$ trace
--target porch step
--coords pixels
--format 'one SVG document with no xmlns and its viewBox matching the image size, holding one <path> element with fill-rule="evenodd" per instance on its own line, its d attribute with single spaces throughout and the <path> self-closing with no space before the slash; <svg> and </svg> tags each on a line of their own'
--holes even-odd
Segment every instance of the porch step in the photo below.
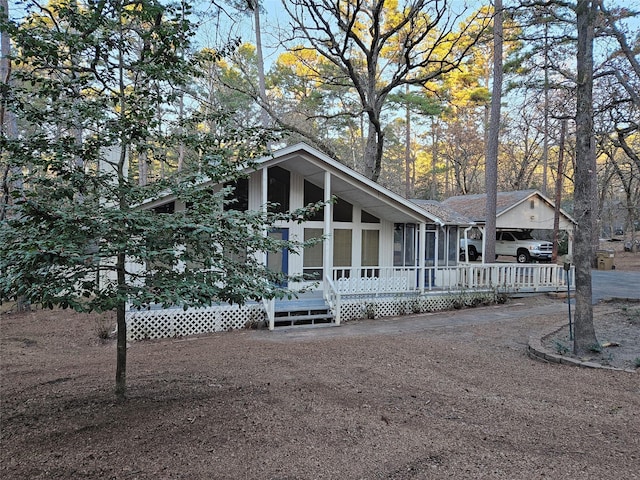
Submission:
<svg viewBox="0 0 640 480">
<path fill-rule="evenodd" d="M 295 326 L 325 325 L 334 323 L 334 319 L 329 307 L 322 298 L 301 298 L 296 300 L 282 301 L 276 301 L 275 306 L 275 314 L 274 327 Z"/>
</svg>

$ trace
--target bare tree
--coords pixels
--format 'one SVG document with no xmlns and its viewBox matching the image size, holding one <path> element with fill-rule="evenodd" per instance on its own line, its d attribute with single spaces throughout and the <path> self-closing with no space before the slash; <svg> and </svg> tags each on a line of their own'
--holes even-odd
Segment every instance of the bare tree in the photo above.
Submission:
<svg viewBox="0 0 640 480">
<path fill-rule="evenodd" d="M 578 0 L 575 8 L 576 14 L 578 39 L 576 59 L 577 64 L 576 107 L 576 157 L 575 174 L 574 213 L 577 224 L 575 231 L 576 308 L 575 320 L 574 354 L 581 355 L 587 353 L 597 342 L 593 321 L 591 268 L 593 259 L 592 241 L 593 237 L 593 205 L 596 181 L 595 153 L 593 131 L 593 56 L 594 18 L 596 11 L 593 0 Z"/>
<path fill-rule="evenodd" d="M 454 32 L 460 17 L 446 1 L 416 0 L 394 3 L 381 0 L 346 2 L 336 2 L 332 0 L 295 0 L 282 3 L 292 19 L 293 31 L 292 42 L 304 41 L 338 68 L 339 76 L 321 79 L 325 84 L 352 88 L 358 98 L 368 124 L 367 140 L 364 152 L 364 174 L 375 182 L 380 174 L 384 143 L 384 130 L 383 111 L 388 95 L 395 89 L 406 84 L 420 86 L 458 67 L 488 22 L 477 14 L 469 21 L 463 23 L 462 31 Z M 470 31 L 475 19 L 480 19 L 481 28 Z M 391 43 L 399 49 L 391 54 L 388 50 Z M 388 61 L 391 55 L 395 61 Z"/>
<path fill-rule="evenodd" d="M 490 118 L 485 166 L 486 212 L 486 222 L 483 251 L 483 261 L 495 259 L 497 184 L 497 172 L 501 106 L 502 96 L 503 63 L 502 59 L 503 49 L 503 13 L 502 0 L 495 0 L 493 27 L 493 45 L 494 49 L 493 70 L 493 80 Z"/>
</svg>

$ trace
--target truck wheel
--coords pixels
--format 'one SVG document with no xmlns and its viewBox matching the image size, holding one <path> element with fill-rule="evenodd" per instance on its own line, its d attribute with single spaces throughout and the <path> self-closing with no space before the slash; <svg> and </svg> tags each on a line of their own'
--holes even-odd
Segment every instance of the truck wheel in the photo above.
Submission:
<svg viewBox="0 0 640 480">
<path fill-rule="evenodd" d="M 469 260 L 472 261 L 476 261 L 478 257 L 478 254 L 475 248 L 476 247 L 471 246 L 469 249 L 468 254 L 469 252 Z"/>
<path fill-rule="evenodd" d="M 524 250 L 519 250 L 517 256 L 517 263 L 529 263 L 530 261 L 530 256 L 528 252 Z"/>
</svg>

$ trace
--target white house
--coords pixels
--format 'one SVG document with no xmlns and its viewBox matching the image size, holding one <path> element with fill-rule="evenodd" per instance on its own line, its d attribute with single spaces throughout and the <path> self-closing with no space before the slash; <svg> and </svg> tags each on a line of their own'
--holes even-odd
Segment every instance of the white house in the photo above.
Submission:
<svg viewBox="0 0 640 480">
<path fill-rule="evenodd" d="M 266 315 L 270 328 L 280 324 L 293 325 L 331 322 L 337 324 L 342 321 L 365 316 L 382 316 L 447 308 L 457 301 L 453 296 L 494 295 L 498 289 L 511 291 L 524 288 L 557 289 L 564 284 L 562 273 L 549 266 L 547 271 L 540 273 L 541 266 L 532 266 L 528 275 L 518 277 L 503 264 L 491 270 L 481 265 L 460 264 L 458 244 L 463 231 L 476 223 L 451 209 L 433 202 L 412 202 L 390 191 L 305 144 L 298 144 L 277 151 L 257 162 L 257 168 L 236 185 L 235 195 L 239 200 L 237 209 L 263 210 L 268 202 L 277 202 L 285 211 L 323 200 L 328 202 L 322 211 L 304 223 L 280 223 L 269 235 L 292 239 L 327 238 L 322 243 L 304 250 L 301 255 L 290 255 L 285 251 L 263 258 L 270 268 L 290 274 L 303 274 L 308 281 L 289 287 L 315 286 L 316 294 L 293 302 L 270 302 L 242 307 L 219 306 L 214 312 L 194 309 L 186 323 L 198 323 L 190 317 L 209 316 L 207 323 L 214 325 L 216 315 L 224 317 L 222 327 L 206 327 L 216 329 L 236 328 Z M 131 330 L 136 331 L 136 324 L 164 315 L 164 322 L 184 323 L 187 313 L 173 312 L 182 316 L 178 321 L 170 320 L 171 312 L 130 312 Z M 167 196 L 144 206 L 162 211 L 177 211 L 185 208 Z M 153 337 L 148 328 L 143 336 Z M 231 317 L 240 319 L 235 324 Z"/>
</svg>

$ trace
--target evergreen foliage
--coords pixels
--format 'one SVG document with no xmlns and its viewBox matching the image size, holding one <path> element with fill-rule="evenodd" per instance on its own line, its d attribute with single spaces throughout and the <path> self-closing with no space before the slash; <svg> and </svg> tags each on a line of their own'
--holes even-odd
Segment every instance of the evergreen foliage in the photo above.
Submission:
<svg viewBox="0 0 640 480">
<path fill-rule="evenodd" d="M 197 62 L 186 54 L 193 31 L 187 3 L 170 7 L 153 0 L 136 1 L 108 0 L 101 2 L 58 2 L 42 9 L 37 2 L 27 2 L 28 14 L 19 22 L 2 21 L 2 30 L 11 34 L 14 47 L 12 81 L 3 85 L 4 104 L 18 118 L 18 136 L 3 134 L 0 143 L 2 162 L 11 167 L 3 186 L 7 194 L 0 231 L 0 299 L 24 298 L 48 308 L 58 307 L 84 311 L 117 311 L 118 330 L 117 395 L 124 396 L 126 389 L 126 308 L 144 308 L 156 304 L 186 307 L 210 305 L 216 302 L 240 303 L 289 295 L 283 275 L 266 269 L 263 255 L 287 248 L 295 252 L 302 244 L 275 240 L 265 234 L 278 220 L 304 219 L 306 210 L 282 214 L 234 211 L 231 187 L 215 188 L 217 184 L 233 182 L 252 169 L 252 159 L 267 153 L 268 136 L 259 129 L 224 128 L 211 133 L 199 125 L 208 121 L 230 126 L 228 113 L 220 111 L 187 118 L 156 114 L 160 108 L 168 112 L 199 71 Z M 142 187 L 128 171 L 130 158 L 163 157 L 168 166 L 180 145 L 199 161 L 161 180 Z M 173 205 L 172 215 L 167 207 L 156 208 L 160 202 Z"/>
</svg>

